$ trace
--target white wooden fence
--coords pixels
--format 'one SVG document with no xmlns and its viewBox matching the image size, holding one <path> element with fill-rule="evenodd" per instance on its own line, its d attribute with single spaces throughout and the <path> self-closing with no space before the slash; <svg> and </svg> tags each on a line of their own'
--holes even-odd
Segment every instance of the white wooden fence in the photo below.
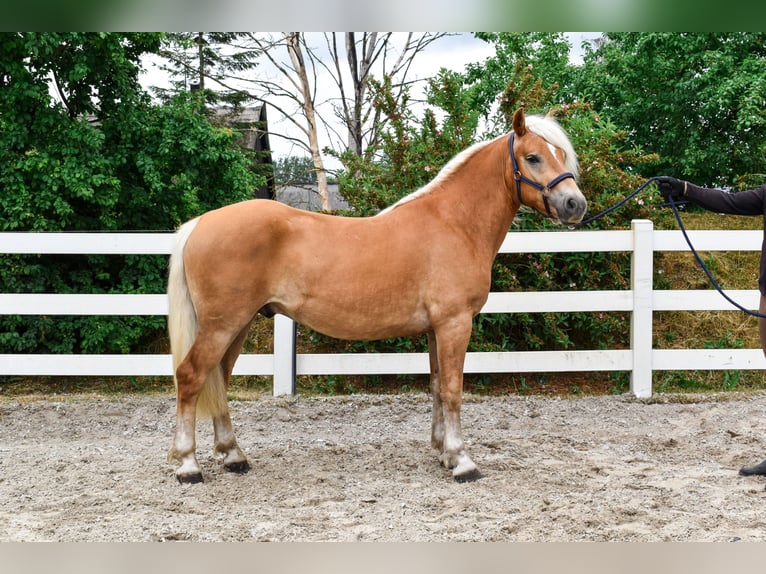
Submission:
<svg viewBox="0 0 766 574">
<path fill-rule="evenodd" d="M 638 397 L 649 397 L 652 392 L 653 370 L 729 370 L 766 368 L 766 360 L 761 349 L 699 349 L 665 350 L 653 348 L 652 316 L 655 311 L 733 310 L 733 306 L 713 290 L 653 290 L 653 252 L 658 251 L 684 251 L 689 249 L 679 231 L 655 231 L 651 221 L 634 220 L 630 230 L 598 231 L 510 232 L 499 251 L 503 253 L 597 252 L 632 252 L 630 290 L 491 293 L 482 313 L 537 312 L 597 312 L 622 311 L 631 313 L 631 349 L 509 352 L 474 352 L 467 355 L 464 368 L 466 373 L 621 371 L 631 372 L 631 392 Z M 428 373 L 428 359 L 425 353 L 295 354 L 293 321 L 279 314 L 275 317 L 273 354 L 242 354 L 235 367 L 235 374 L 274 376 L 274 395 L 295 393 L 295 375 L 414 374 Z M 175 237 L 173 233 L 0 233 L 0 254 L 169 254 Z M 153 376 L 173 374 L 170 355 L 92 355 L 0 354 L 0 375 Z M 168 307 L 165 294 L 124 295 L 48 294 L 0 294 L 0 315 L 166 315 Z M 691 241 L 699 251 L 760 251 L 761 231 L 690 231 Z M 759 295 L 756 289 L 727 291 L 733 299 L 749 308 L 758 309 Z"/>
</svg>

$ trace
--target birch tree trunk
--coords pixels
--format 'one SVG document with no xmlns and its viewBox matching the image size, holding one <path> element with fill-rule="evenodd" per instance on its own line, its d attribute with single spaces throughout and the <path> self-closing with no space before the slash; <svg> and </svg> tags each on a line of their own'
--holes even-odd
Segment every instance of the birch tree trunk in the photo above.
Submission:
<svg viewBox="0 0 766 574">
<path fill-rule="evenodd" d="M 302 48 L 301 33 L 295 32 L 284 33 L 289 55 L 298 80 L 298 87 L 301 93 L 303 110 L 307 123 L 307 134 L 309 142 L 309 149 L 316 172 L 319 196 L 321 200 L 322 210 L 327 212 L 331 209 L 330 205 L 326 171 L 319 147 L 316 110 L 314 104 L 313 89 L 308 76 L 308 70 Z"/>
</svg>

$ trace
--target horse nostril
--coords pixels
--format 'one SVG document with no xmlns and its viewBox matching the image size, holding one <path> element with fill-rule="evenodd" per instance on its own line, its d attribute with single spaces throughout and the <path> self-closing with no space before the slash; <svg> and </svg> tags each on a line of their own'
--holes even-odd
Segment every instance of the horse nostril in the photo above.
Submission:
<svg viewBox="0 0 766 574">
<path fill-rule="evenodd" d="M 564 203 L 564 208 L 571 219 L 582 218 L 587 210 L 587 204 L 584 199 L 576 196 L 569 196 Z"/>
</svg>

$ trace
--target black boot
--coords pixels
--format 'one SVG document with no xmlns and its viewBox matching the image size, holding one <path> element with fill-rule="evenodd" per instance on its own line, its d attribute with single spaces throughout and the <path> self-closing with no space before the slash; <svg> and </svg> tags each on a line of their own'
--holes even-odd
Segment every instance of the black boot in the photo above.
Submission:
<svg viewBox="0 0 766 574">
<path fill-rule="evenodd" d="M 766 460 L 757 465 L 749 467 L 744 467 L 740 469 L 739 474 L 744 476 L 757 475 L 766 475 Z"/>
</svg>

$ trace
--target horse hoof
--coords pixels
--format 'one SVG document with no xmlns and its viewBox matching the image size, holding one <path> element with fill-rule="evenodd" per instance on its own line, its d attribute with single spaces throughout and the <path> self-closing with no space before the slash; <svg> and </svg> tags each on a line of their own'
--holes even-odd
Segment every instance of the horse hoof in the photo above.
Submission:
<svg viewBox="0 0 766 574">
<path fill-rule="evenodd" d="M 176 474 L 176 478 L 180 484 L 194 484 L 203 482 L 203 477 L 201 473 L 187 473 L 183 474 Z"/>
<path fill-rule="evenodd" d="M 483 477 L 482 473 L 477 469 L 479 468 L 475 468 L 467 472 L 459 474 L 453 474 L 454 480 L 459 483 L 473 482 Z"/>
<path fill-rule="evenodd" d="M 250 464 L 246 461 L 237 462 L 224 465 L 225 470 L 237 474 L 243 474 L 247 473 L 250 469 Z"/>
</svg>

